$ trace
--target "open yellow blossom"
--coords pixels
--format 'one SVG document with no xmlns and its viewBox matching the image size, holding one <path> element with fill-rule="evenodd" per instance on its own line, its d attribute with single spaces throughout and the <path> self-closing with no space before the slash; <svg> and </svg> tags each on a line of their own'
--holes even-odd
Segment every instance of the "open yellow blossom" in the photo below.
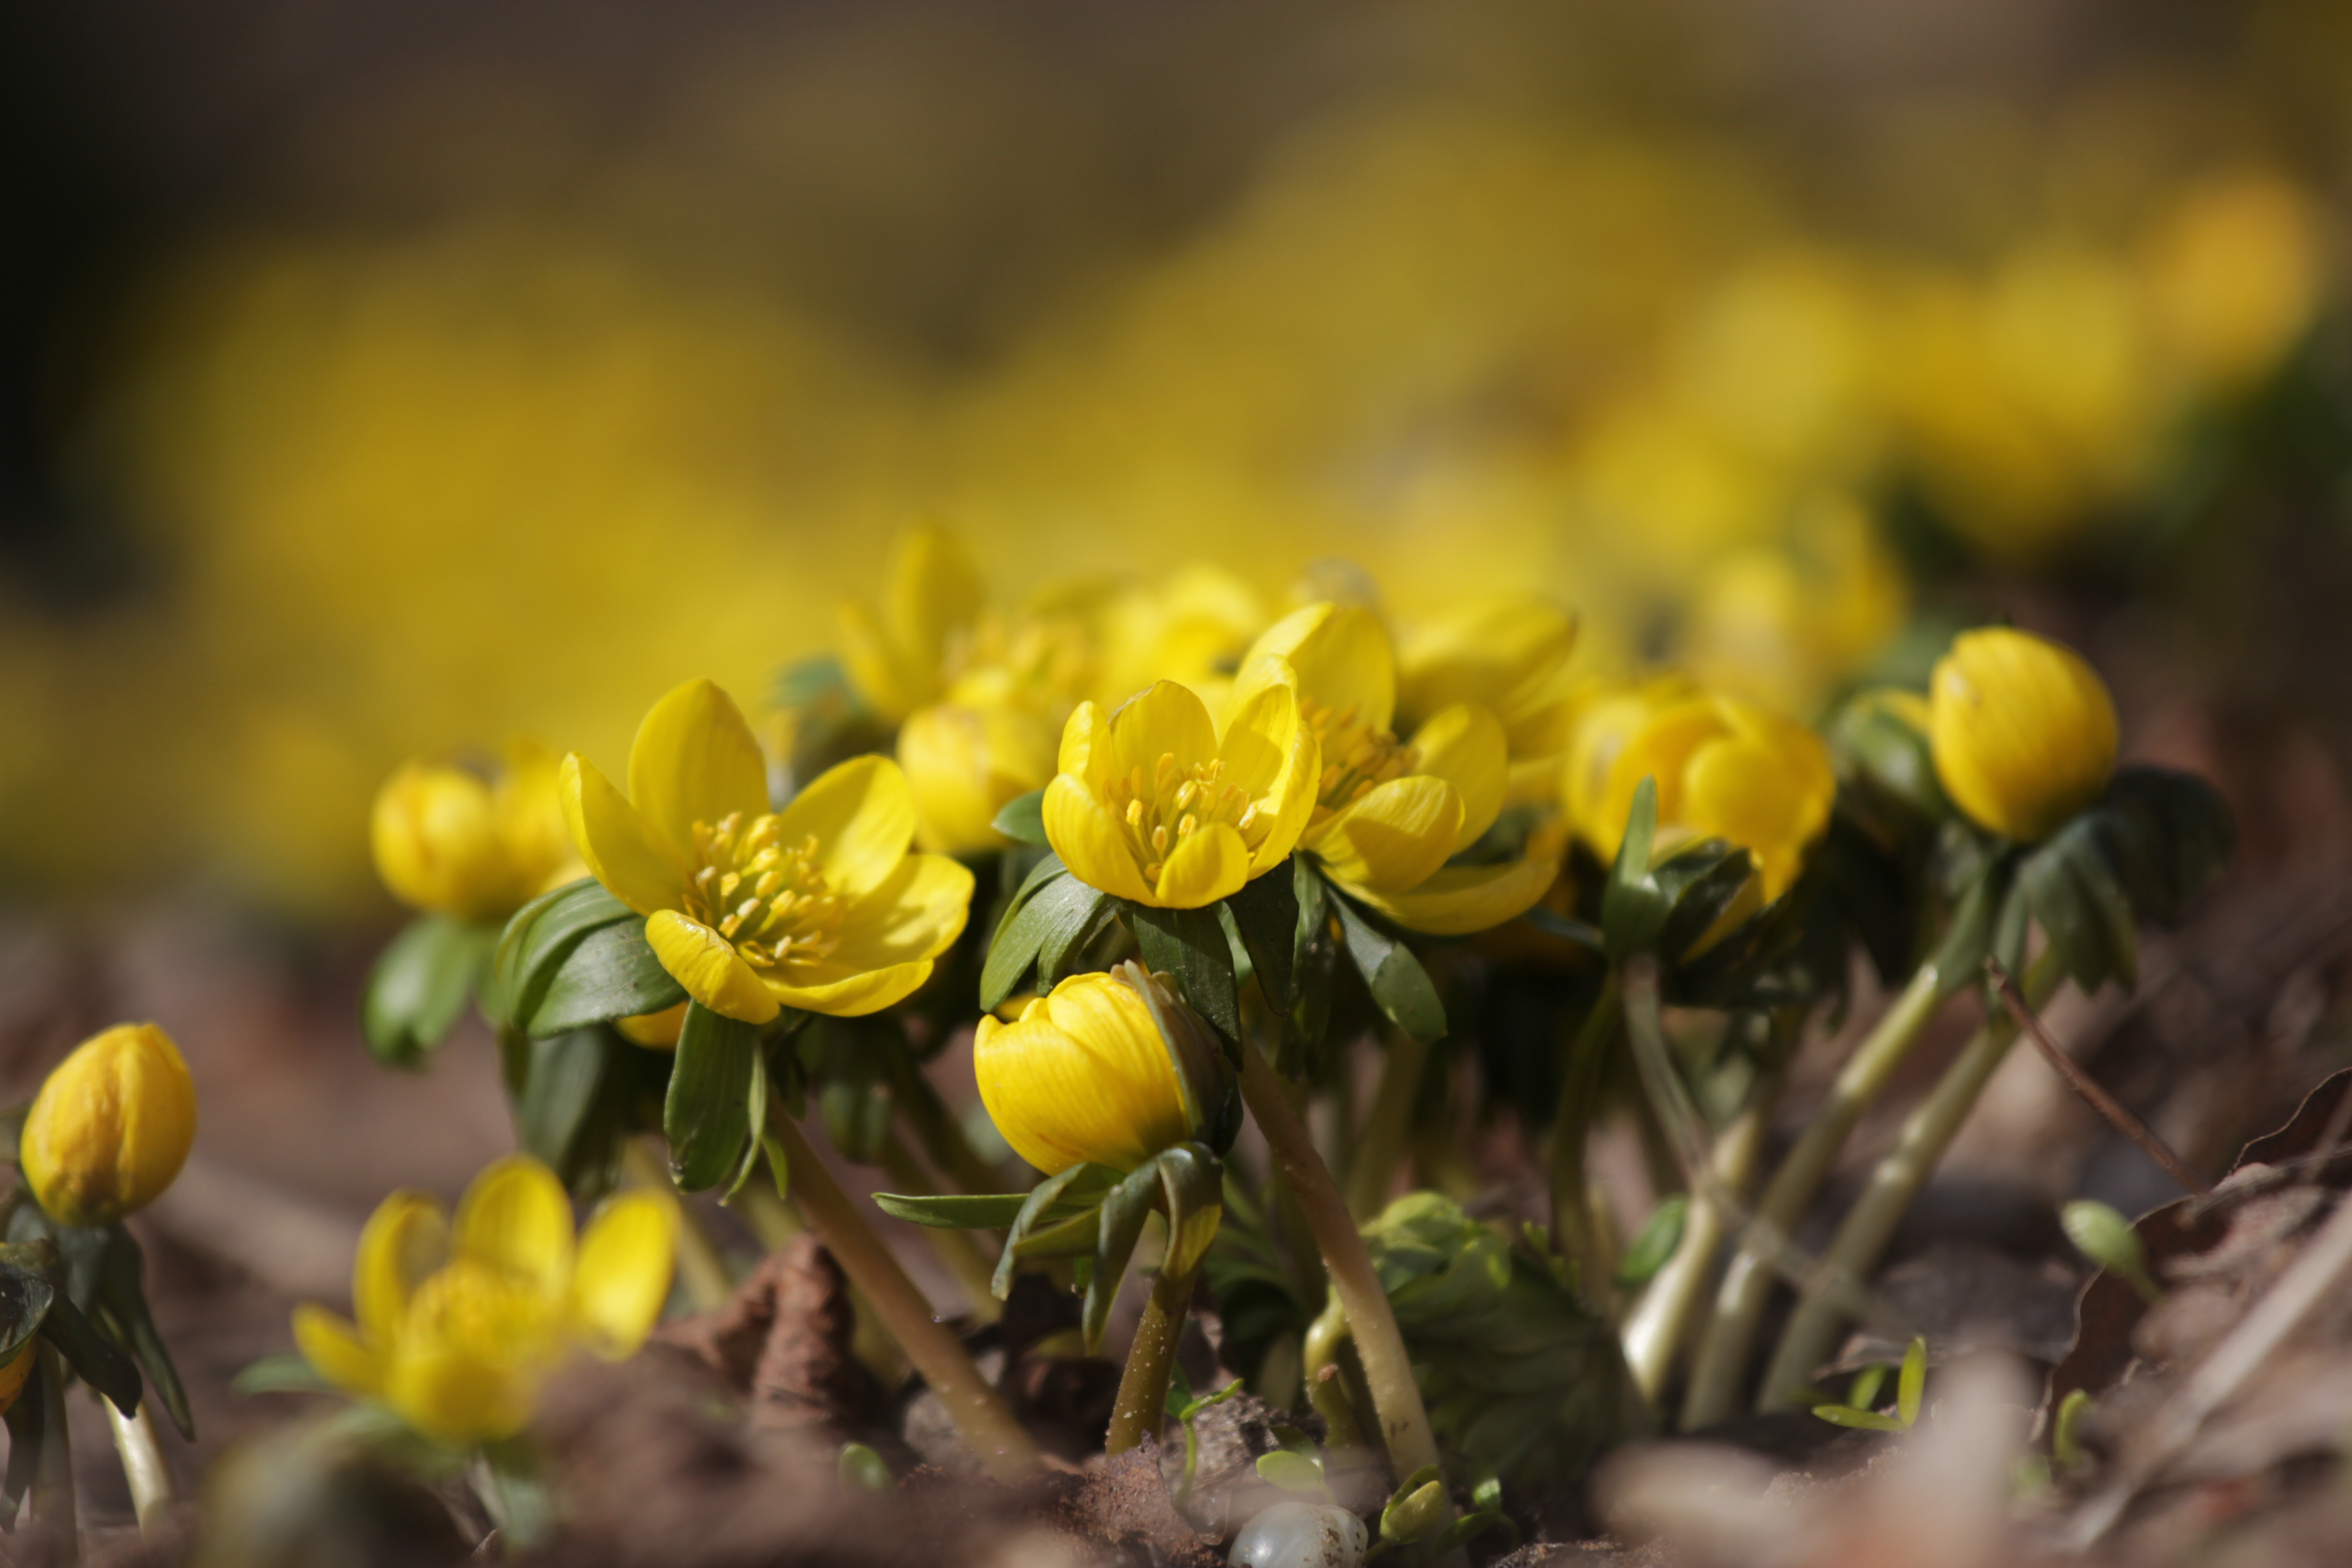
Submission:
<svg viewBox="0 0 2352 1568">
<path fill-rule="evenodd" d="M 1221 736 L 1199 696 L 1174 682 L 1161 681 L 1108 712 L 1094 701 L 1080 705 L 1064 730 L 1056 774 L 1046 790 L 1042 812 L 1048 838 L 1062 861 L 1078 879 L 1123 900 L 1161 908 L 1200 908 L 1228 896 L 1289 857 L 1313 807 L 1318 753 L 1313 730 L 1303 721 L 1290 685 L 1271 681 L 1232 707 Z"/>
<path fill-rule="evenodd" d="M 68 1226 L 105 1226 L 152 1203 L 174 1181 L 193 1144 L 197 1111 L 194 1080 L 174 1042 L 157 1025 L 116 1025 L 80 1045 L 47 1076 L 26 1115 L 19 1141 L 20 1169 L 44 1213 Z"/>
<path fill-rule="evenodd" d="M 1116 702 L 1160 679 L 1172 679 L 1199 694 L 1213 711 L 1222 710 L 1241 657 L 1268 621 L 1261 597 L 1248 584 L 1226 569 L 1205 562 L 1194 562 L 1180 566 L 1155 582 L 1129 585 L 1111 595 L 1099 611 L 1097 637 L 1102 651 L 1097 694 Z"/>
<path fill-rule="evenodd" d="M 1276 623 L 1254 644 L 1236 680 L 1233 701 L 1242 705 L 1279 683 L 1296 682 L 1300 711 L 1318 737 L 1321 764 L 1301 850 L 1315 855 L 1328 876 L 1353 895 L 1412 929 L 1451 935 L 1486 929 L 1517 916 L 1542 896 L 1557 868 L 1525 856 L 1496 865 L 1454 866 L 1447 863 L 1482 838 L 1502 811 L 1509 781 L 1508 741 L 1503 722 L 1483 706 L 1457 700 L 1428 717 L 1405 743 L 1391 730 L 1398 693 L 1395 660 L 1388 632 L 1371 610 L 1326 602 L 1307 606 Z"/>
<path fill-rule="evenodd" d="M 1032 613 L 1007 613 L 990 605 L 977 565 L 954 534 L 934 525 L 909 530 L 896 548 L 884 602 L 878 608 L 856 600 L 841 606 L 838 626 L 841 658 L 850 679 L 869 706 L 889 722 L 901 722 L 923 706 L 944 700 L 966 707 L 1031 708 L 1057 723 L 1087 689 L 1095 660 L 1084 615 L 1073 605 L 1045 605 Z"/>
<path fill-rule="evenodd" d="M 386 782 L 374 799 L 370 838 L 379 875 L 396 898 L 419 910 L 478 923 L 501 920 L 541 893 L 579 876 L 579 863 L 566 832 L 557 792 L 557 759 L 537 742 L 519 738 L 509 744 L 503 768 L 490 773 L 453 761 L 417 759 L 404 765 Z"/>
<path fill-rule="evenodd" d="M 2063 646 L 2014 628 L 1994 627 L 1962 633 L 1935 668 L 1931 684 L 1931 744 L 1937 773 L 1951 801 L 1980 826 L 2021 843 L 2040 842 L 2098 796 L 2112 774 L 2118 746 L 2117 717 L 2104 682 L 2084 660 Z"/>
<path fill-rule="evenodd" d="M 1670 678 L 1639 683 L 1590 706 L 1581 721 L 1564 787 L 1575 828 L 1603 861 L 1613 860 L 1622 842 L 1635 793 L 1644 777 L 1656 780 L 1660 856 L 1697 838 L 1718 837 L 1748 850 L 1755 862 L 1762 901 L 1777 900 L 1801 875 L 1807 853 L 1828 826 L 1837 784 L 1828 748 L 1811 729 L 1756 703 L 1706 692 Z"/>
<path fill-rule="evenodd" d="M 899 727 L 897 753 L 912 792 L 917 816 L 916 841 L 925 850 L 951 855 L 971 855 L 1002 848 L 1005 841 L 992 826 L 996 814 L 1008 801 L 1043 787 L 1055 770 L 1055 730 L 1042 715 L 1021 708 L 939 703 L 918 710 Z"/>
<path fill-rule="evenodd" d="M 512 1436 L 527 1424 L 545 1379 L 576 1349 L 615 1362 L 633 1354 L 650 1332 L 668 1295 L 675 1257 L 676 1210 L 668 1194 L 640 1189 L 608 1199 L 575 1243 L 571 1202 L 552 1172 L 527 1156 L 513 1156 L 488 1166 L 469 1185 L 452 1225 L 430 1195 L 403 1190 L 383 1200 L 362 1234 L 352 1291 L 357 1323 L 314 1305 L 297 1307 L 292 1324 L 299 1351 L 321 1376 L 349 1394 L 383 1403 L 421 1434 L 464 1447 Z"/>
<path fill-rule="evenodd" d="M 1529 597 L 1501 597 L 1473 605 L 1417 627 L 1398 647 L 1398 711 L 1408 725 L 1431 717 L 1457 703 L 1475 703 L 1503 721 L 1510 762 L 1508 801 L 1551 805 L 1559 761 L 1572 731 L 1573 704 L 1564 673 L 1578 636 L 1576 619 L 1548 602 Z"/>
<path fill-rule="evenodd" d="M 981 1097 L 999 1131 L 1024 1159 L 1050 1176 L 1084 1162 L 1130 1171 L 1176 1142 L 1209 1140 L 1232 1087 L 1232 1072 L 1214 1037 L 1164 975 L 1153 975 L 1131 962 L 1108 973 L 1074 974 L 1027 1005 L 1017 1022 L 1007 1025 L 990 1016 L 980 1020 L 974 1044 L 974 1069 Z"/>
<path fill-rule="evenodd" d="M 631 749 L 627 796 L 576 752 L 562 764 L 562 798 L 572 835 L 593 876 L 628 906 L 648 916 L 646 937 L 667 971 L 701 1005 L 742 1022 L 768 1023 L 783 1005 L 837 1016 L 862 1016 L 892 1005 L 920 986 L 964 926 L 973 883 L 971 872 L 947 857 L 909 852 L 917 812 L 903 772 L 887 757 L 858 756 L 818 776 L 779 814 L 768 810 L 765 762 L 739 707 L 711 681 L 698 679 L 671 690 L 645 717 Z"/>
</svg>

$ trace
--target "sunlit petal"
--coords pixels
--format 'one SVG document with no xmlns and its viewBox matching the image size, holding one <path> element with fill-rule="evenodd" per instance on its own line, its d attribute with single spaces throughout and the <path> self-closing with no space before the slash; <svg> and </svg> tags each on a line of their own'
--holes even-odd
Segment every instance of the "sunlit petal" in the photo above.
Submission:
<svg viewBox="0 0 2352 1568">
<path fill-rule="evenodd" d="M 646 822 L 681 859 L 690 863 L 695 856 L 694 823 L 716 824 L 735 812 L 751 818 L 767 811 L 766 763 L 757 742 L 735 700 L 710 680 L 698 679 L 677 687 L 654 705 L 641 722 L 630 752 L 629 796 Z"/>
<path fill-rule="evenodd" d="M 1509 781 L 1508 744 L 1502 722 L 1486 707 L 1460 702 L 1435 714 L 1413 735 L 1412 745 L 1418 757 L 1414 771 L 1452 784 L 1462 800 L 1465 814 L 1451 852 L 1458 853 L 1481 838 L 1502 810 Z"/>
<path fill-rule="evenodd" d="M 1307 606 L 1284 618 L 1262 634 L 1244 657 L 1234 700 L 1238 704 L 1262 678 L 1252 672 L 1256 660 L 1268 656 L 1283 657 L 1296 671 L 1300 691 L 1324 709 L 1353 712 L 1355 721 L 1373 730 L 1389 729 L 1394 714 L 1396 692 L 1395 661 L 1388 632 L 1376 615 L 1361 606 L 1323 603 Z"/>
<path fill-rule="evenodd" d="M 301 1304 L 293 1310 L 292 1327 L 296 1343 L 302 1356 L 321 1377 L 341 1390 L 361 1397 L 374 1397 L 382 1391 L 383 1365 L 379 1351 L 365 1342 L 353 1325 L 338 1315 L 314 1305 Z"/>
<path fill-rule="evenodd" d="M 695 1001 L 724 1016 L 756 1025 L 767 1023 L 777 1015 L 778 1004 L 755 971 L 720 933 L 675 910 L 662 910 L 646 921 L 646 938 L 665 970 L 682 985 Z"/>
<path fill-rule="evenodd" d="M 890 875 L 909 849 L 916 824 L 914 798 L 895 759 L 869 754 L 853 759 L 826 771 L 799 794 L 781 815 L 778 837 L 788 846 L 813 835 L 818 841 L 818 864 L 835 890 L 854 900 Z"/>
<path fill-rule="evenodd" d="M 971 869 L 945 856 L 919 854 L 904 857 L 893 874 L 850 906 L 838 931 L 839 945 L 832 956 L 833 963 L 851 969 L 878 968 L 937 957 L 953 943 L 966 925 L 974 883 Z"/>
<path fill-rule="evenodd" d="M 845 974 L 836 980 L 826 977 L 837 965 L 820 965 L 815 979 L 805 984 L 774 977 L 765 983 L 772 1003 L 835 1016 L 862 1016 L 877 1012 L 909 996 L 931 977 L 935 961 L 923 960 Z"/>
<path fill-rule="evenodd" d="M 1148 902 L 1153 898 L 1150 886 L 1145 882 L 1124 828 L 1076 777 L 1064 772 L 1048 785 L 1042 806 L 1047 838 L 1062 861 L 1081 881 L 1122 899 Z"/>
<path fill-rule="evenodd" d="M 1444 867 L 1410 891 L 1391 893 L 1353 887 L 1349 889 L 1365 902 L 1411 930 L 1439 936 L 1464 935 L 1488 930 L 1517 917 L 1542 899 L 1556 876 L 1556 867 L 1549 858 L 1525 858 L 1494 866 Z"/>
<path fill-rule="evenodd" d="M 453 1226 L 452 1249 L 457 1256 L 525 1279 L 544 1298 L 560 1300 L 570 1288 L 574 1251 L 573 1221 L 570 1198 L 549 1167 L 527 1156 L 516 1155 L 493 1163 L 473 1180 L 460 1202 Z"/>
<path fill-rule="evenodd" d="M 608 890 L 641 914 L 677 906 L 687 879 L 686 862 L 657 837 L 634 806 L 593 764 L 574 752 L 564 759 L 558 780 L 562 803 L 572 838 L 591 875 Z"/>
<path fill-rule="evenodd" d="M 678 1220 L 675 1200 L 667 1193 L 638 1189 L 609 1198 L 582 1235 L 572 1288 L 572 1317 L 575 1329 L 592 1352 L 608 1362 L 623 1359 L 636 1351 L 657 1321 L 670 1291 Z"/>
<path fill-rule="evenodd" d="M 1451 855 L 1463 818 L 1462 798 L 1449 783 L 1425 775 L 1412 775 L 1380 784 L 1310 833 L 1304 843 L 1339 879 L 1363 888 L 1402 892 L 1415 888 L 1435 872 Z"/>
<path fill-rule="evenodd" d="M 1166 857 L 1153 894 L 1160 906 L 1180 909 L 1202 908 L 1239 890 L 1248 879 L 1251 855 L 1240 833 L 1227 825 L 1217 823 L 1204 826 L 1177 844 Z"/>
<path fill-rule="evenodd" d="M 379 1204 L 361 1235 L 354 1263 L 353 1303 L 362 1336 L 380 1349 L 396 1339 L 410 1298 L 418 1285 L 446 1261 L 449 1253 L 449 1226 L 438 1203 L 427 1194 L 406 1190 L 394 1192 Z"/>
</svg>

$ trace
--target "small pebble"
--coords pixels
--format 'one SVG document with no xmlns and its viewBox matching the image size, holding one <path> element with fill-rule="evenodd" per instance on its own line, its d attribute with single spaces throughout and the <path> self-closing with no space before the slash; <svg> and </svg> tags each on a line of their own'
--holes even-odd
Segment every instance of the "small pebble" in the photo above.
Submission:
<svg viewBox="0 0 2352 1568">
<path fill-rule="evenodd" d="M 1361 1568 L 1369 1544 L 1369 1531 L 1361 1520 L 1343 1508 L 1286 1500 L 1263 1510 L 1244 1527 L 1233 1545 L 1227 1561 L 1237 1568 Z"/>
</svg>

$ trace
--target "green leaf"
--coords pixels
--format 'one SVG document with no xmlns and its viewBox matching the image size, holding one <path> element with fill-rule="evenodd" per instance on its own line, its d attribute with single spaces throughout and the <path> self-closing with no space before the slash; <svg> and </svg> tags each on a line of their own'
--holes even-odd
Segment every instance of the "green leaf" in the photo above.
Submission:
<svg viewBox="0 0 2352 1568">
<path fill-rule="evenodd" d="M 1260 1456 L 1255 1462 L 1255 1471 L 1262 1479 L 1282 1490 L 1326 1499 L 1330 1495 L 1325 1481 L 1323 1467 L 1318 1459 L 1284 1449 L 1277 1449 Z"/>
<path fill-rule="evenodd" d="M 1864 1409 L 1875 1409 L 1889 1368 L 1885 1363 L 1874 1363 L 1857 1372 L 1850 1386 L 1846 1403 L 1849 1406 Z"/>
<path fill-rule="evenodd" d="M 1994 950 L 1999 931 L 2004 924 L 2018 858 L 2012 853 L 2005 853 L 1984 860 L 1959 895 L 1948 927 L 1932 959 L 1937 972 L 1939 993 L 1948 997 L 1981 979 L 1983 956 Z"/>
<path fill-rule="evenodd" d="M 1240 1022 L 1231 950 L 1214 909 L 1171 910 L 1130 903 L 1126 906 L 1129 921 L 1147 969 L 1171 975 L 1184 998 L 1228 1042 L 1240 1038 Z"/>
<path fill-rule="evenodd" d="M 996 832 L 1015 842 L 1040 846 L 1049 844 L 1042 816 L 1043 789 L 1028 793 L 1009 802 L 998 811 L 991 825 Z"/>
<path fill-rule="evenodd" d="M 1056 858 L 1049 856 L 1039 862 L 1017 891 L 992 940 L 982 969 L 980 1001 L 982 1010 L 992 1010 L 1017 991 L 1048 940 L 1059 942 L 1065 951 L 1072 937 L 1071 930 L 1089 921 L 1104 895 L 1070 875 Z"/>
<path fill-rule="evenodd" d="M 1296 879 L 1276 872 L 1246 881 L 1242 889 L 1224 900 L 1224 908 L 1231 913 L 1264 994 L 1274 1010 L 1289 1015 L 1297 1004 L 1296 961 L 1300 912 Z"/>
<path fill-rule="evenodd" d="M 1426 1465 L 1408 1476 L 1384 1503 L 1379 1521 L 1378 1536 L 1382 1540 L 1403 1544 L 1418 1541 L 1447 1522 L 1452 1505 L 1437 1465 Z"/>
<path fill-rule="evenodd" d="M 483 997 L 485 1011 L 501 1026 L 519 1026 L 534 1014 L 558 966 L 589 931 L 637 917 L 633 910 L 592 879 L 583 879 L 542 896 L 515 913 L 499 937 Z"/>
<path fill-rule="evenodd" d="M 1085 1163 L 1047 1178 L 1028 1194 L 1014 1220 L 992 1283 L 992 1293 L 1002 1300 L 1008 1295 L 1014 1279 L 1021 1244 L 1034 1231 L 1047 1228 L 1074 1215 L 1092 1212 L 1106 1194 L 1125 1180 L 1124 1174 L 1112 1167 Z"/>
<path fill-rule="evenodd" d="M 1339 917 L 1349 957 L 1366 982 L 1374 1002 L 1390 1020 L 1418 1040 L 1427 1043 L 1442 1038 L 1448 1030 L 1444 1007 L 1423 967 L 1405 944 L 1390 937 L 1369 923 L 1345 898 L 1334 897 L 1328 902 Z"/>
<path fill-rule="evenodd" d="M 1906 1430 L 1916 1423 L 1922 1409 L 1927 1370 L 1927 1342 L 1924 1336 L 1915 1336 L 1906 1350 L 1898 1379 L 1897 1402 L 1897 1419 Z"/>
<path fill-rule="evenodd" d="M 583 1028 L 527 1042 L 528 1064 L 520 1091 L 513 1096 L 513 1110 L 520 1149 L 561 1173 L 570 1165 L 581 1133 L 604 1080 L 606 1065 L 605 1031 Z"/>
<path fill-rule="evenodd" d="M 1290 973 L 1297 998 L 1290 1010 L 1290 1019 L 1299 1039 L 1310 1048 L 1320 1047 L 1328 1031 L 1332 991 L 1340 943 L 1333 932 L 1330 908 L 1333 898 L 1310 856 L 1294 855 L 1293 889 L 1298 911 Z"/>
<path fill-rule="evenodd" d="M 386 1066 L 414 1068 L 449 1035 L 473 994 L 499 937 L 498 928 L 462 922 L 430 914 L 410 923 L 387 945 L 371 972 L 362 1002 L 362 1034 L 373 1055 Z"/>
<path fill-rule="evenodd" d="M 143 1253 L 136 1238 L 119 1224 L 103 1227 L 107 1236 L 95 1294 L 100 1321 L 131 1353 L 182 1436 L 193 1442 L 194 1436 L 192 1406 L 163 1336 L 154 1322 L 143 1289 Z"/>
<path fill-rule="evenodd" d="M 1159 1178 L 1153 1166 L 1146 1163 L 1124 1179 L 1103 1198 L 1093 1267 L 1082 1307 L 1082 1333 L 1088 1355 L 1098 1350 L 1109 1311 L 1153 1204 Z"/>
<path fill-rule="evenodd" d="M 1906 1429 L 1898 1419 L 1873 1412 L 1861 1410 L 1840 1405 L 1816 1405 L 1811 1412 L 1816 1417 L 1841 1426 L 1891 1433 L 1899 1433 Z"/>
<path fill-rule="evenodd" d="M 16 1265 L 0 1267 L 0 1360 L 11 1359 L 38 1330 L 58 1293 L 56 1284 L 38 1268 Z"/>
<path fill-rule="evenodd" d="M 2080 1469 L 2091 1458 L 2082 1440 L 2082 1425 L 2095 1408 L 2092 1397 L 2085 1390 L 2078 1388 L 2071 1391 L 2061 1402 L 2055 1414 L 2053 1428 L 2052 1457 L 2061 1468 L 2070 1470 Z"/>
<path fill-rule="evenodd" d="M 985 1194 L 912 1195 L 876 1193 L 872 1199 L 885 1213 L 913 1223 L 937 1228 L 965 1229 L 1007 1229 L 1014 1223 L 1029 1198 L 1029 1194 Z"/>
<path fill-rule="evenodd" d="M 486 1445 L 482 1450 L 490 1483 L 484 1499 L 499 1526 L 502 1547 L 519 1556 L 546 1543 L 555 1526 L 555 1510 L 535 1450 L 522 1440 L 511 1439 Z"/>
<path fill-rule="evenodd" d="M 53 1301 L 41 1324 L 41 1332 L 62 1354 L 79 1375 L 126 1415 L 135 1415 L 142 1389 L 140 1369 L 62 1292 Z"/>
<path fill-rule="evenodd" d="M 1672 1258 L 1682 1239 L 1687 1217 L 1688 1200 L 1685 1194 L 1672 1194 L 1659 1203 L 1625 1254 L 1615 1274 L 1617 1284 L 1631 1289 L 1648 1282 Z"/>
<path fill-rule="evenodd" d="M 232 1382 L 233 1392 L 244 1395 L 280 1393 L 334 1393 L 334 1385 L 322 1377 L 303 1356 L 297 1352 L 282 1352 L 261 1357 L 237 1373 Z"/>
<path fill-rule="evenodd" d="M 533 1037 L 555 1035 L 586 1026 L 664 1011 L 688 999 L 685 990 L 666 970 L 646 939 L 644 919 L 631 918 L 587 932 L 553 969 L 525 1027 Z"/>
<path fill-rule="evenodd" d="M 733 1174 L 751 1131 L 749 1099 L 757 1069 L 754 1058 L 760 1048 L 756 1027 L 688 1002 L 664 1109 L 664 1131 L 669 1143 L 672 1168 L 681 1188 L 688 1192 L 709 1190 Z"/>
<path fill-rule="evenodd" d="M 1089 888 L 1086 890 L 1095 895 L 1090 904 L 1081 900 L 1082 914 L 1066 913 L 1054 918 L 1039 944 L 1036 960 L 1036 984 L 1040 991 L 1048 991 L 1078 963 L 1097 939 L 1117 921 L 1118 903 L 1108 896 Z"/>
<path fill-rule="evenodd" d="M 837 1460 L 837 1471 L 845 1488 L 881 1495 L 890 1492 L 894 1484 L 888 1467 L 875 1449 L 862 1443 L 849 1442 L 842 1445 Z"/>
</svg>

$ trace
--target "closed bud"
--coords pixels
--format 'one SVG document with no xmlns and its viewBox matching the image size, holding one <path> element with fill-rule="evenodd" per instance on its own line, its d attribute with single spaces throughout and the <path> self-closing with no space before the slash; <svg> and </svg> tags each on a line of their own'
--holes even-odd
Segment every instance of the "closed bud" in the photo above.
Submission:
<svg viewBox="0 0 2352 1568">
<path fill-rule="evenodd" d="M 404 764 L 378 792 L 372 813 L 371 840 L 378 872 L 389 891 L 413 908 L 468 921 L 499 921 L 539 894 L 582 873 L 562 816 L 554 756 L 534 743 L 520 741 L 510 749 L 505 768 L 488 772 L 450 761 L 419 760 Z"/>
<path fill-rule="evenodd" d="M 2071 649 L 2024 631 L 1998 627 L 1963 633 L 1934 668 L 1931 694 L 1932 744 L 1937 774 L 1951 802 L 1977 824 L 2012 840 L 2033 844 L 2048 837 L 2102 794 L 2114 769 L 2118 745 L 2117 720 L 2107 689 L 2095 670 Z"/>
<path fill-rule="evenodd" d="M 24 1175 L 40 1206 L 51 1218 L 68 1226 L 103 1226 L 152 1203 L 176 1177 L 193 1144 L 196 1116 L 195 1094 L 189 1072 L 173 1041 L 153 1024 L 119 1025 L 82 1044 L 48 1076 L 28 1112 L 20 1137 L 19 1160 Z"/>
<path fill-rule="evenodd" d="M 1129 1172 L 1174 1144 L 1191 1142 L 1222 1144 L 1230 1130 L 1234 1077 L 1215 1035 L 1176 994 L 1170 981 L 1129 962 L 1111 973 L 1068 976 L 1009 1025 L 984 1016 L 975 1038 L 975 1073 L 982 1099 L 1001 1133 L 1022 1157 L 1049 1175 L 1087 1162 Z"/>
<path fill-rule="evenodd" d="M 918 845 L 930 852 L 962 856 L 998 850 L 1005 842 L 992 825 L 997 813 L 1007 802 L 1045 786 L 1055 773 L 1056 732 L 1043 718 L 1024 709 L 939 704 L 920 709 L 907 719 L 898 734 L 898 755 L 916 803 Z"/>
</svg>

